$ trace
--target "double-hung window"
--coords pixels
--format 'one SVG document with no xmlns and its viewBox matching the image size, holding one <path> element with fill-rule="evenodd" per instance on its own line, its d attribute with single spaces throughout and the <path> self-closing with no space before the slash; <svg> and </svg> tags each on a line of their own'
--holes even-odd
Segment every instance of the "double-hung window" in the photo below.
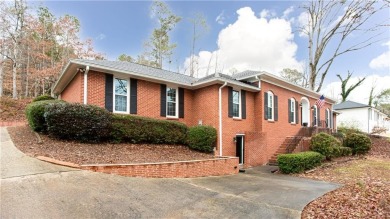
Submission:
<svg viewBox="0 0 390 219">
<path fill-rule="evenodd" d="M 318 126 L 318 110 L 316 105 L 313 105 L 313 126 Z"/>
<path fill-rule="evenodd" d="M 233 105 L 233 117 L 235 117 L 239 118 L 240 116 L 240 92 L 235 90 L 232 91 L 232 95 L 233 101 L 232 99 Z"/>
<path fill-rule="evenodd" d="M 129 81 L 124 79 L 116 78 L 114 78 L 114 112 L 130 113 L 129 112 Z"/>
<path fill-rule="evenodd" d="M 273 121 L 274 119 L 274 96 L 272 92 L 270 90 L 268 93 L 268 101 L 267 108 L 268 106 L 267 115 L 268 120 L 269 120 Z"/>
<path fill-rule="evenodd" d="M 178 117 L 178 104 L 177 102 L 178 98 L 178 93 L 176 88 L 171 88 L 167 87 L 167 102 L 166 100 L 167 106 L 167 117 Z"/>
<path fill-rule="evenodd" d="M 296 122 L 296 108 L 295 104 L 296 102 L 294 98 L 291 98 L 290 101 L 290 110 L 289 114 L 290 112 L 291 123 L 295 124 Z"/>
<path fill-rule="evenodd" d="M 332 128 L 329 126 L 331 125 L 330 122 L 330 110 L 328 109 L 326 109 L 326 115 L 325 113 L 326 117 L 325 119 L 326 123 L 326 127 L 328 128 Z"/>
</svg>

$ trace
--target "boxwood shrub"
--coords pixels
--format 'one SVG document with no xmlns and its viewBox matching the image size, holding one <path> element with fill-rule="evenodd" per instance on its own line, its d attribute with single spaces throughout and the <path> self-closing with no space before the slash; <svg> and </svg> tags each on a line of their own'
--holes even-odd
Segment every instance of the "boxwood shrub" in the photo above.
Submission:
<svg viewBox="0 0 390 219">
<path fill-rule="evenodd" d="M 352 155 L 352 149 L 348 147 L 341 147 L 339 148 L 340 150 L 340 156 L 348 156 Z"/>
<path fill-rule="evenodd" d="M 41 101 L 33 102 L 27 105 L 25 111 L 26 117 L 28 121 L 28 123 L 31 129 L 38 132 L 45 132 L 47 131 L 47 127 L 44 116 L 45 108 L 48 104 L 62 102 L 64 101 L 56 100 L 43 100 L 45 101 Z"/>
<path fill-rule="evenodd" d="M 185 144 L 187 136 L 188 129 L 186 125 L 178 122 L 161 120 L 142 117 L 138 116 L 128 115 L 114 115 L 113 116 L 111 136 L 115 142 L 143 143 L 162 144 Z"/>
<path fill-rule="evenodd" d="M 322 132 L 317 134 L 311 138 L 310 147 L 311 150 L 319 153 L 325 156 L 327 160 L 329 160 L 333 157 L 336 157 L 340 155 L 339 146 L 340 148 L 341 144 L 337 139 L 330 135 Z"/>
<path fill-rule="evenodd" d="M 313 168 L 317 166 L 321 165 L 321 163 L 325 158 L 326 157 L 317 152 L 309 151 L 308 152 L 304 152 L 291 154 L 284 154 L 278 155 L 277 160 L 279 168 L 283 174 L 284 173 L 288 174 L 291 173 L 299 173 Z"/>
<path fill-rule="evenodd" d="M 77 103 L 51 103 L 46 106 L 44 115 L 47 125 L 47 130 L 50 135 L 61 139 L 76 140 L 84 142 L 99 142 L 108 138 L 110 133 L 111 121 L 111 113 L 104 109 L 93 105 L 85 105 Z"/>
<path fill-rule="evenodd" d="M 47 100 L 52 100 L 56 99 L 54 98 L 49 95 L 43 95 L 39 96 L 33 99 L 32 102 L 35 102 Z"/>
<path fill-rule="evenodd" d="M 359 154 L 365 154 L 370 150 L 371 146 L 371 142 L 370 138 L 366 135 L 364 134 L 352 133 L 347 135 L 344 141 L 344 146 L 351 148 L 354 155 Z"/>
<path fill-rule="evenodd" d="M 196 150 L 204 152 L 212 152 L 214 148 L 217 138 L 217 132 L 215 128 L 210 126 L 195 126 L 189 128 L 188 139 L 188 144 L 190 148 Z"/>
</svg>

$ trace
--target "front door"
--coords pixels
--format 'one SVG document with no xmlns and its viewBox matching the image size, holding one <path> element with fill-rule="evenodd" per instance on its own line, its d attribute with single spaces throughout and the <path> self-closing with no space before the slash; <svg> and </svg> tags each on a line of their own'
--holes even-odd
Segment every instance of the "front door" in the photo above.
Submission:
<svg viewBox="0 0 390 219">
<path fill-rule="evenodd" d="M 239 159 L 239 164 L 243 164 L 244 162 L 244 136 L 242 135 L 237 135 L 236 138 L 236 157 L 240 158 Z"/>
</svg>

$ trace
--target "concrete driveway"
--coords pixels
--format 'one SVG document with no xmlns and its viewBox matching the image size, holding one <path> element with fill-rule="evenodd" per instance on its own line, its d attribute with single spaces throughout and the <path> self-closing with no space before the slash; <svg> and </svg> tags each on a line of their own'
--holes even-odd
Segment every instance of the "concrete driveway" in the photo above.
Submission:
<svg viewBox="0 0 390 219">
<path fill-rule="evenodd" d="M 256 168 L 234 176 L 197 178 L 191 179 L 155 179 L 133 178 L 97 173 L 62 167 L 40 161 L 25 155 L 16 149 L 4 128 L 0 128 L 1 156 L 1 208 L 0 218 L 237 218 L 241 217 L 250 218 L 300 218 L 301 212 L 306 204 L 327 192 L 336 189 L 339 185 L 268 173 L 265 167 Z"/>
</svg>

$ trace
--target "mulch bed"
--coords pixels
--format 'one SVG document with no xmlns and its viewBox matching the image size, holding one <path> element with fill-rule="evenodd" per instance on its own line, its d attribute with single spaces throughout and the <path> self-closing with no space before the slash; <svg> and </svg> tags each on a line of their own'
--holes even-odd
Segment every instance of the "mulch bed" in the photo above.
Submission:
<svg viewBox="0 0 390 219">
<path fill-rule="evenodd" d="M 361 157 L 347 157 L 334 159 L 332 162 L 325 163 L 322 167 L 308 173 L 296 174 L 296 176 L 344 184 L 342 187 L 326 194 L 310 203 L 306 206 L 302 213 L 302 218 L 390 218 L 390 143 L 389 138 L 381 137 L 371 137 L 373 145 L 367 156 Z"/>
<path fill-rule="evenodd" d="M 24 121 L 26 120 L 25 113 L 25 107 L 33 100 L 29 99 L 20 99 L 16 100 L 9 97 L 0 97 L 0 121 Z"/>
<path fill-rule="evenodd" d="M 119 144 L 107 143 L 93 144 L 81 143 L 73 141 L 60 141 L 41 134 L 39 135 L 43 143 L 38 143 L 38 139 L 34 132 L 27 126 L 21 126 L 19 127 L 9 127 L 8 131 L 16 147 L 24 153 L 32 157 L 43 156 L 63 161 L 79 164 L 119 164 L 142 163 L 169 162 L 178 161 L 211 159 L 214 158 L 213 154 L 207 154 L 192 150 L 185 146 L 179 145 L 164 145 L 142 144 Z"/>
</svg>

